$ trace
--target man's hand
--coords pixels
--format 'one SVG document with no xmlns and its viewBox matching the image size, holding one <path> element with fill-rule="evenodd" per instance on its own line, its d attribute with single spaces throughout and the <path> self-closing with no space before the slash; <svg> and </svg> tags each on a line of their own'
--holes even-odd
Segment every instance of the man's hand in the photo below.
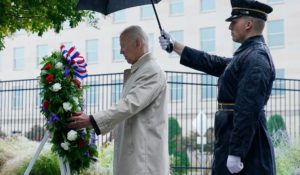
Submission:
<svg viewBox="0 0 300 175">
<path fill-rule="evenodd" d="M 159 38 L 159 42 L 161 46 L 161 48 L 165 50 L 169 53 L 171 53 L 173 51 L 174 47 L 174 41 L 170 34 L 168 33 L 163 30 L 161 30 L 161 36 Z"/>
<path fill-rule="evenodd" d="M 88 115 L 84 113 L 78 112 L 76 112 L 71 115 L 73 116 L 69 118 L 68 121 L 69 122 L 67 126 L 69 128 L 79 129 L 84 128 L 90 127 L 91 125 L 90 119 Z"/>
<path fill-rule="evenodd" d="M 230 173 L 234 174 L 235 173 L 239 173 L 243 168 L 243 163 L 241 162 L 241 158 L 237 156 L 229 155 L 227 159 L 227 167 Z"/>
</svg>

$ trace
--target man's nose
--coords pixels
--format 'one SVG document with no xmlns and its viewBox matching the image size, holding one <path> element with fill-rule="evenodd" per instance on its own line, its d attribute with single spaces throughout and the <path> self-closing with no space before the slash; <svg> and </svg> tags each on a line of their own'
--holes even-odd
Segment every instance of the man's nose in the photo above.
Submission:
<svg viewBox="0 0 300 175">
<path fill-rule="evenodd" d="M 232 24 L 231 22 L 228 28 L 230 30 L 232 30 Z"/>
</svg>

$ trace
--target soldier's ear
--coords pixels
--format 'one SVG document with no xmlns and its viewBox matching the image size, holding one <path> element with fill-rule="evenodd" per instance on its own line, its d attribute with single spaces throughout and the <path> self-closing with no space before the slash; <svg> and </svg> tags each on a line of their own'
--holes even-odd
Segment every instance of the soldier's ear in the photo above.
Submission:
<svg viewBox="0 0 300 175">
<path fill-rule="evenodd" d="M 245 27 L 247 31 L 248 30 L 252 28 L 253 28 L 254 21 L 251 19 L 247 20 L 247 22 L 245 23 Z"/>
</svg>

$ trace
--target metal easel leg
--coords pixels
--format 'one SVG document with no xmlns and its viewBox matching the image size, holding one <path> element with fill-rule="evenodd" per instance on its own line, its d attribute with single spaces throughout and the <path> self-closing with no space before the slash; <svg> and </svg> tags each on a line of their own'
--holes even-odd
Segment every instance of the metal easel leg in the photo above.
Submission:
<svg viewBox="0 0 300 175">
<path fill-rule="evenodd" d="M 64 164 L 64 162 L 62 158 L 63 157 L 58 156 L 59 163 L 61 175 L 67 175 L 65 174 L 66 172 L 66 168 Z"/>
<path fill-rule="evenodd" d="M 61 175 L 71 175 L 71 173 L 69 163 L 68 161 L 65 162 L 63 158 L 59 156 L 58 155 L 59 163 L 60 167 Z"/>
<path fill-rule="evenodd" d="M 34 156 L 31 160 L 24 174 L 25 175 L 29 175 L 30 171 L 31 173 L 32 168 L 41 152 L 45 144 L 49 137 L 49 133 L 50 132 L 46 131 L 44 136 Z"/>
</svg>

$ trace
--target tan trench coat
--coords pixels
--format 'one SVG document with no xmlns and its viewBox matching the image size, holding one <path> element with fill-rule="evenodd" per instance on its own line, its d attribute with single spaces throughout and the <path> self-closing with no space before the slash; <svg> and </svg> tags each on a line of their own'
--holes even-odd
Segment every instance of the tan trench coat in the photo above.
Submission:
<svg viewBox="0 0 300 175">
<path fill-rule="evenodd" d="M 114 175 L 169 175 L 168 138 L 167 94 L 167 84 L 165 74 L 154 59 L 151 54 L 144 54 L 136 63 L 132 65 L 131 70 L 124 72 L 124 79 L 125 83 L 120 101 L 109 109 L 93 115 L 102 134 L 105 134 L 114 128 L 115 147 L 114 154 Z"/>
</svg>

